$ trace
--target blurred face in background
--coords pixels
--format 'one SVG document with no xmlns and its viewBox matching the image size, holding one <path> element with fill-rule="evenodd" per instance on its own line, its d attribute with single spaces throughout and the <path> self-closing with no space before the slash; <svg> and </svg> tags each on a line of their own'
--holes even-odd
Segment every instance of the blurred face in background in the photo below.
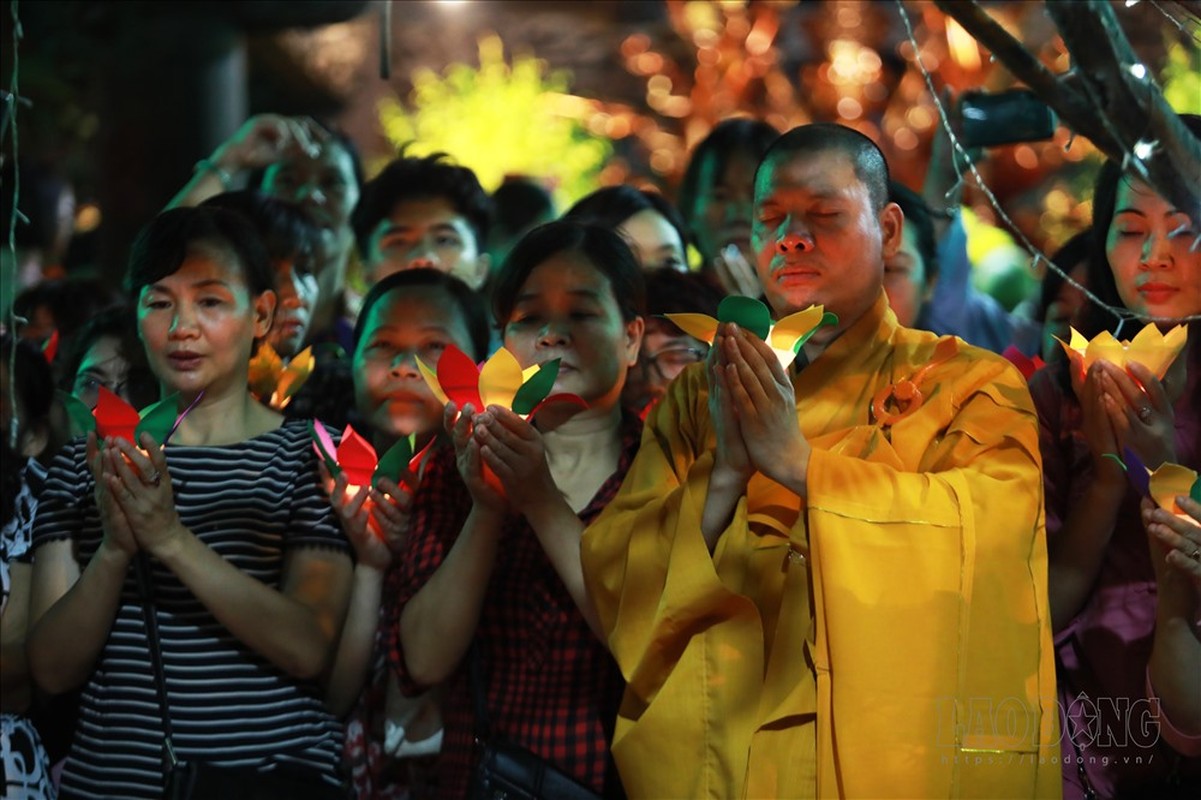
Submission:
<svg viewBox="0 0 1201 800">
<path fill-rule="evenodd" d="M 123 354 L 120 341 L 117 337 L 105 336 L 99 338 L 87 349 L 74 377 L 72 393 L 91 409 L 97 404 L 99 387 L 103 386 L 126 401 L 133 404 L 128 385 L 130 366 Z"/>
<path fill-rule="evenodd" d="M 1055 300 L 1048 305 L 1043 322 L 1043 338 L 1041 348 L 1041 353 L 1044 360 L 1049 362 L 1053 354 L 1058 354 L 1062 348 L 1057 339 L 1067 342 L 1071 340 L 1070 327 L 1086 302 L 1086 298 L 1081 289 L 1071 283 L 1064 282 L 1057 293 Z M 1069 277 L 1081 286 L 1086 279 L 1087 269 L 1085 261 L 1070 267 Z"/>
<path fill-rule="evenodd" d="M 912 327 L 917 319 L 922 308 L 929 299 L 933 291 L 933 283 L 927 280 L 927 265 L 918 247 L 915 227 L 906 221 L 903 226 L 902 243 L 896 253 L 884 259 L 884 287 L 899 324 L 905 327 Z"/>
<path fill-rule="evenodd" d="M 307 266 L 307 258 L 295 257 L 291 259 L 281 259 L 273 264 L 276 276 L 277 309 L 268 340 L 274 350 L 285 359 L 293 357 L 300 351 L 307 336 L 318 295 L 318 282 Z"/>
<path fill-rule="evenodd" d="M 322 305 L 332 304 L 343 290 L 347 258 L 354 241 L 353 232 L 349 222 L 351 213 L 359 198 L 360 190 L 356 180 L 352 155 L 334 140 L 322 143 L 318 157 L 299 154 L 269 168 L 264 176 L 262 190 L 271 196 L 298 204 L 320 230 L 320 244 L 313 271 L 319 284 L 319 300 Z"/>
<path fill-rule="evenodd" d="M 378 281 L 390 274 L 410 269 L 431 268 L 458 278 L 476 291 L 481 288 L 488 274 L 488 256 L 481 251 L 471 224 L 445 196 L 403 200 L 395 204 L 389 216 L 378 223 L 370 238 L 367 268 L 372 280 Z"/>
<path fill-rule="evenodd" d="M 646 320 L 645 329 L 637 365 L 629 374 L 623 394 L 623 401 L 628 407 L 641 410 L 662 398 L 671 382 L 688 366 L 704 360 L 709 350 L 709 345 L 686 334 L 667 320 L 651 317 Z"/>
<path fill-rule="evenodd" d="M 627 219 L 617 228 L 617 232 L 625 239 L 644 270 L 648 271 L 665 267 L 681 272 L 688 270 L 683 241 L 679 233 L 663 215 L 653 209 L 645 209 L 636 213 Z"/>
<path fill-rule="evenodd" d="M 750 242 L 752 217 L 753 184 L 757 160 L 748 155 L 740 153 L 731 154 L 725 161 L 724 168 L 719 175 L 719 153 L 709 153 L 700 168 L 697 199 L 688 222 L 699 250 L 708 263 L 720 255 L 726 246 L 735 245 L 748 263 L 755 263 Z"/>
</svg>

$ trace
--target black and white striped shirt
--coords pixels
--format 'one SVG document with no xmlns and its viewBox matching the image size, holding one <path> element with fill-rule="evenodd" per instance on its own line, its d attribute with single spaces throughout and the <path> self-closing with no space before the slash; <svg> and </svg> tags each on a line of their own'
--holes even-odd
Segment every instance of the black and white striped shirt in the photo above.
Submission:
<svg viewBox="0 0 1201 800">
<path fill-rule="evenodd" d="M 284 765 L 309 767 L 328 783 L 338 784 L 343 729 L 324 707 L 317 684 L 297 682 L 233 637 L 170 571 L 151 558 L 157 615 L 176 751 L 182 760 L 268 770 Z M 168 446 L 166 453 L 177 508 L 183 524 L 229 563 L 278 590 L 285 553 L 291 548 L 319 546 L 350 552 L 318 479 L 306 422 L 297 421 L 235 445 L 210 447 Z M 135 575 L 132 568 L 127 575 L 113 629 L 82 695 L 80 717 L 62 779 L 63 792 L 80 797 L 156 798 L 162 796 L 161 750 L 163 727 Z M 34 547 L 69 537 L 74 540 L 76 557 L 82 570 L 96 551 L 103 536 L 82 438 L 67 445 L 51 466 L 34 529 Z"/>
</svg>

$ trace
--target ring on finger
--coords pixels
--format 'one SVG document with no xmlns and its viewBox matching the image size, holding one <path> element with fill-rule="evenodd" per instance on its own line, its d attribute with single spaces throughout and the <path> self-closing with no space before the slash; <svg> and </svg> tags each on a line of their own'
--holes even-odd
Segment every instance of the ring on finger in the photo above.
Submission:
<svg viewBox="0 0 1201 800">
<path fill-rule="evenodd" d="M 157 469 L 145 477 L 144 482 L 157 487 L 161 484 L 161 474 Z"/>
<path fill-rule="evenodd" d="M 1190 556 L 1194 561 L 1201 562 L 1201 548 L 1194 548 L 1194 549 Z"/>
<path fill-rule="evenodd" d="M 1144 423 L 1147 423 L 1152 415 L 1152 409 L 1148 406 L 1143 406 L 1138 409 L 1137 414 L 1138 419 Z"/>
</svg>

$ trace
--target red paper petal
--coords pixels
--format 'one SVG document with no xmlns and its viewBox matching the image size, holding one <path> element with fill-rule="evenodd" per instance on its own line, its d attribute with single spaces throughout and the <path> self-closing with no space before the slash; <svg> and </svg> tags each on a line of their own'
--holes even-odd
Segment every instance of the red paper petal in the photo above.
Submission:
<svg viewBox="0 0 1201 800">
<path fill-rule="evenodd" d="M 93 413 L 96 420 L 97 432 L 100 437 L 122 438 L 134 445 L 134 431 L 140 421 L 138 412 L 129 404 L 104 386 L 99 386 L 98 391 L 98 401 Z"/>
<path fill-rule="evenodd" d="M 53 364 L 58 351 L 60 340 L 60 335 L 58 330 L 54 329 L 50 337 L 43 346 L 43 354 L 47 362 Z"/>
<path fill-rule="evenodd" d="M 587 401 L 577 395 L 569 393 L 557 393 L 546 398 L 532 409 L 526 418 L 531 419 L 544 407 L 550 404 L 560 402 L 566 402 L 574 404 L 583 409 L 589 408 Z"/>
<path fill-rule="evenodd" d="M 1027 380 L 1039 369 L 1045 366 L 1045 362 L 1037 354 L 1032 358 L 1025 356 L 1016 346 L 1010 345 L 1001 355 L 1007 359 L 1016 366 Z"/>
<path fill-rule="evenodd" d="M 346 474 L 348 484 L 354 486 L 369 486 L 378 460 L 377 454 L 372 446 L 348 425 L 343 433 L 337 452 L 337 462 Z"/>
<path fill-rule="evenodd" d="M 479 371 L 473 360 L 454 345 L 449 345 L 440 356 L 437 366 L 437 377 L 442 390 L 449 400 L 455 403 L 461 410 L 467 403 L 471 403 L 477 412 L 483 410 L 479 390 Z"/>
</svg>

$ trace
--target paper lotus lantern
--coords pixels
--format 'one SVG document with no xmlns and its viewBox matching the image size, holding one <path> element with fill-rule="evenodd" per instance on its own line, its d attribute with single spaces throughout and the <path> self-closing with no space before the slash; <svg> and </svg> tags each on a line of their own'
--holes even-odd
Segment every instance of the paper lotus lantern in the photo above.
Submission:
<svg viewBox="0 0 1201 800">
<path fill-rule="evenodd" d="M 523 369 L 515 357 L 506 348 L 501 348 L 479 368 L 464 352 L 451 344 L 442 354 L 435 370 L 418 360 L 419 371 L 441 403 L 454 402 L 460 410 L 469 402 L 478 413 L 491 405 L 507 407 L 524 419 L 533 415 L 547 403 L 566 401 L 587 407 L 587 403 L 576 395 L 564 393 L 550 395 L 559 371 L 560 358 Z"/>
<path fill-rule="evenodd" d="M 776 355 L 782 367 L 787 368 L 801 348 L 819 327 L 838 324 L 838 316 L 818 305 L 787 316 L 773 324 L 770 309 L 758 299 L 741 296 L 728 296 L 718 305 L 718 319 L 703 314 L 689 313 L 666 314 L 666 318 L 690 336 L 711 344 L 714 340 L 719 323 L 735 323 L 765 340 Z"/>
<path fill-rule="evenodd" d="M 1072 327 L 1069 344 L 1057 339 L 1064 348 L 1073 364 L 1078 364 L 1081 372 L 1086 372 L 1095 361 L 1104 360 L 1124 369 L 1131 363 L 1140 363 L 1162 380 L 1168 368 L 1187 344 L 1187 327 L 1179 324 L 1166 334 L 1162 334 L 1154 323 L 1148 323 L 1130 341 L 1120 341 L 1105 330 L 1089 341 Z"/>
<path fill-rule="evenodd" d="M 1171 463 L 1164 463 L 1154 471 L 1147 468 L 1135 452 L 1129 448 L 1125 448 L 1121 459 L 1115 454 L 1106 454 L 1106 457 L 1111 458 L 1122 466 L 1135 490 L 1142 496 L 1151 498 L 1157 505 L 1176 515 L 1184 515 L 1184 511 L 1175 502 L 1176 496 L 1187 496 L 1201 504 L 1201 482 L 1196 471 L 1182 465 Z"/>
<path fill-rule="evenodd" d="M 1187 516 L 1182 508 L 1178 506 L 1175 500 L 1177 496 L 1189 497 L 1196 502 L 1201 503 L 1201 482 L 1196 471 L 1178 464 L 1165 463 L 1149 475 L 1149 493 L 1157 505 L 1178 516 Z"/>
<path fill-rule="evenodd" d="M 249 363 L 248 384 L 251 391 L 260 401 L 265 401 L 272 409 L 281 410 L 287 406 L 309 377 L 315 367 L 315 359 L 310 348 L 307 347 L 295 356 L 285 365 L 282 359 L 269 343 L 264 342 Z"/>
<path fill-rule="evenodd" d="M 404 437 L 386 451 L 382 457 L 378 457 L 375 448 L 349 425 L 343 431 L 340 443 L 335 447 L 331 438 L 322 424 L 310 421 L 310 433 L 313 439 L 313 446 L 333 477 L 345 472 L 348 484 L 347 492 L 352 495 L 365 486 L 376 486 L 380 478 L 388 478 L 400 485 L 406 469 L 415 470 L 425 452 L 433 444 L 433 439 L 421 451 L 414 453 L 415 435 Z"/>
<path fill-rule="evenodd" d="M 90 409 L 76 397 L 69 395 L 61 395 L 72 425 L 73 433 L 80 435 L 93 431 L 102 438 L 110 437 L 123 439 L 137 446 L 141 433 L 149 433 L 156 442 L 165 445 L 189 411 L 204 397 L 202 391 L 182 413 L 178 412 L 179 394 L 175 393 L 145 408 L 140 414 L 131 405 L 102 385 L 98 390 L 98 400 L 94 409 Z"/>
</svg>

